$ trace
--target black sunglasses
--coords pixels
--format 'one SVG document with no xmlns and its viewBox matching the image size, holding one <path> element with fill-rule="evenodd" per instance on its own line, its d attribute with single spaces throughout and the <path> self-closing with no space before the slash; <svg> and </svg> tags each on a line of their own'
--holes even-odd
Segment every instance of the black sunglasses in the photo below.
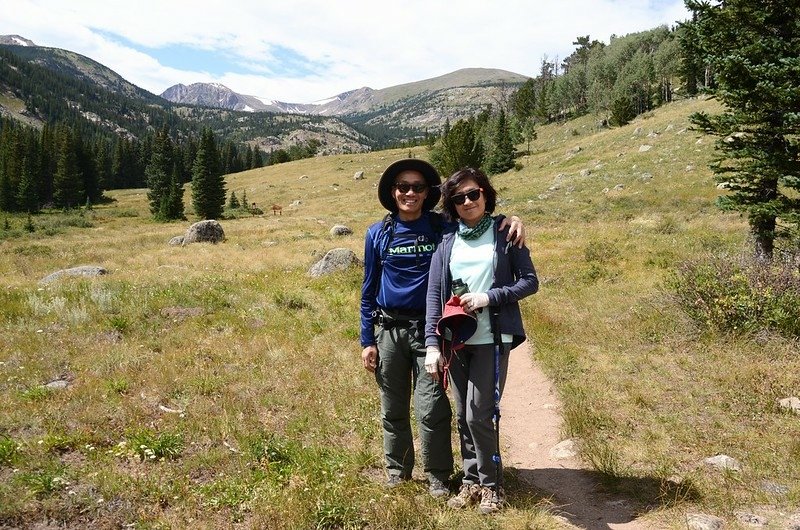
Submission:
<svg viewBox="0 0 800 530">
<path fill-rule="evenodd" d="M 478 200 L 483 190 L 482 188 L 476 188 L 464 193 L 451 196 L 452 202 L 456 205 L 463 205 L 467 198 L 472 202 L 474 202 Z"/>
<path fill-rule="evenodd" d="M 410 190 L 412 190 L 416 193 L 421 193 L 428 189 L 428 184 L 417 184 L 401 183 L 397 183 L 392 186 L 400 192 L 400 193 L 405 194 Z"/>
</svg>

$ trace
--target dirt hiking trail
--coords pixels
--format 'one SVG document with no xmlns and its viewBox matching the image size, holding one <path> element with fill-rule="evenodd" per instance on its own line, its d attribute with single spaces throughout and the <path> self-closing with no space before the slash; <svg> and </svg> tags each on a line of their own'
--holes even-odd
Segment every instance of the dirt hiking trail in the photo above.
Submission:
<svg viewBox="0 0 800 530">
<path fill-rule="evenodd" d="M 591 530 L 650 530 L 656 527 L 637 520 L 633 503 L 623 498 L 616 498 L 600 491 L 595 474 L 584 467 L 578 457 L 551 453 L 552 448 L 563 441 L 561 430 L 561 404 L 556 390 L 533 360 L 528 343 L 523 343 L 511 352 L 507 381 L 500 406 L 501 410 L 500 430 L 503 460 L 506 468 L 516 468 L 519 478 L 550 498 L 554 513 L 560 516 L 567 527 Z"/>
</svg>

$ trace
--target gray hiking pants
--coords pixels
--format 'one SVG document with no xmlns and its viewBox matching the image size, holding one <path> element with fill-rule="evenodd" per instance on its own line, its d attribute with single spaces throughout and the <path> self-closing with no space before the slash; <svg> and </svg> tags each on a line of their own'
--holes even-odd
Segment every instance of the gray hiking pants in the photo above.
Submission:
<svg viewBox="0 0 800 530">
<path fill-rule="evenodd" d="M 497 477 L 502 475 L 502 468 L 494 462 L 492 457 L 498 449 L 493 419 L 495 404 L 494 393 L 495 387 L 494 344 L 486 345 L 468 345 L 454 353 L 449 368 L 451 387 L 454 399 L 457 418 L 464 475 L 463 483 L 494 487 L 497 483 Z M 499 384 L 501 397 L 507 376 L 510 345 L 504 343 L 500 357 Z"/>
<path fill-rule="evenodd" d="M 408 318 L 401 315 L 392 315 L 394 318 L 377 327 L 378 362 L 375 374 L 381 393 L 381 408 L 385 459 L 388 474 L 410 479 L 415 462 L 415 457 L 410 416 L 410 403 L 412 394 L 420 441 L 420 450 L 425 473 L 446 481 L 453 470 L 453 458 L 451 441 L 451 422 L 452 414 L 450 404 L 441 384 L 433 381 L 424 368 L 426 351 L 424 343 L 424 316 Z"/>
</svg>

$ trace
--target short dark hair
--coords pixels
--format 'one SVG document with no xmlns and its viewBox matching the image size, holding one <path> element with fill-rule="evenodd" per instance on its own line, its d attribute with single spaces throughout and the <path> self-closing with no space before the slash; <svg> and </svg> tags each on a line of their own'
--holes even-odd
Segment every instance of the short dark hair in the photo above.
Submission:
<svg viewBox="0 0 800 530">
<path fill-rule="evenodd" d="M 441 186 L 444 213 L 450 221 L 454 221 L 458 219 L 456 207 L 452 199 L 456 189 L 466 180 L 472 180 L 482 189 L 485 202 L 485 211 L 490 214 L 494 212 L 496 204 L 496 191 L 492 186 L 487 175 L 479 169 L 469 167 L 465 167 L 452 174 Z"/>
</svg>

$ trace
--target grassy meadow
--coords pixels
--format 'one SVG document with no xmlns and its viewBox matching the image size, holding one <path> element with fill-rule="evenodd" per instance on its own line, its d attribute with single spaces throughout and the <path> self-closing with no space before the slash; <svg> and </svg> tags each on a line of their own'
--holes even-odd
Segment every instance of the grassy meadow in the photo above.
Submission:
<svg viewBox="0 0 800 530">
<path fill-rule="evenodd" d="M 362 271 L 358 268 L 314 279 L 306 271 L 331 248 L 348 247 L 361 257 L 366 226 L 382 217 L 375 184 L 390 162 L 409 155 L 427 158 L 425 147 L 407 149 L 309 159 L 227 176 L 227 188 L 266 212 L 221 220 L 227 239 L 222 244 L 167 245 L 193 222 L 187 185 L 187 222 L 160 224 L 149 219 L 145 189 L 107 192 L 114 200 L 78 214 L 46 213 L 33 217 L 34 232 L 25 229 L 25 217 L 7 217 L 0 244 L 0 527 L 119 528 L 560 528 L 544 493 L 515 481 L 514 468 L 506 469 L 510 507 L 494 517 L 452 511 L 428 496 L 422 480 L 389 492 L 384 490 L 377 387 L 361 366 L 358 312 Z M 800 395 L 799 344 L 774 334 L 727 335 L 697 327 L 679 308 L 666 282 L 682 261 L 722 250 L 736 253 L 749 250 L 747 220 L 714 207 L 717 191 L 707 165 L 713 153 L 712 140 L 689 130 L 688 114 L 717 108 L 712 101 L 690 100 L 671 104 L 618 129 L 596 129 L 594 117 L 540 128 L 530 155 L 519 158 L 522 168 L 492 178 L 499 195 L 498 212 L 522 216 L 541 283 L 540 292 L 522 305 L 533 356 L 555 383 L 564 402 L 565 436 L 577 438 L 587 466 L 602 473 L 605 487 L 627 494 L 642 507 L 641 521 L 655 528 L 686 528 L 686 513 L 701 512 L 719 516 L 735 529 L 739 511 L 769 517 L 769 528 L 783 528 L 800 505 L 800 418 L 777 407 L 777 399 Z M 80 265 L 103 265 L 109 274 L 92 279 L 66 278 L 45 285 L 38 282 L 53 271 Z M 712 470 L 703 459 L 726 453 L 743 464 L 740 472 Z M 328 233 L 333 224 L 349 225 L 354 235 L 335 238 Z M 281 204 L 283 215 L 272 215 L 271 204 Z M 67 388 L 47 388 L 55 380 Z"/>
</svg>

